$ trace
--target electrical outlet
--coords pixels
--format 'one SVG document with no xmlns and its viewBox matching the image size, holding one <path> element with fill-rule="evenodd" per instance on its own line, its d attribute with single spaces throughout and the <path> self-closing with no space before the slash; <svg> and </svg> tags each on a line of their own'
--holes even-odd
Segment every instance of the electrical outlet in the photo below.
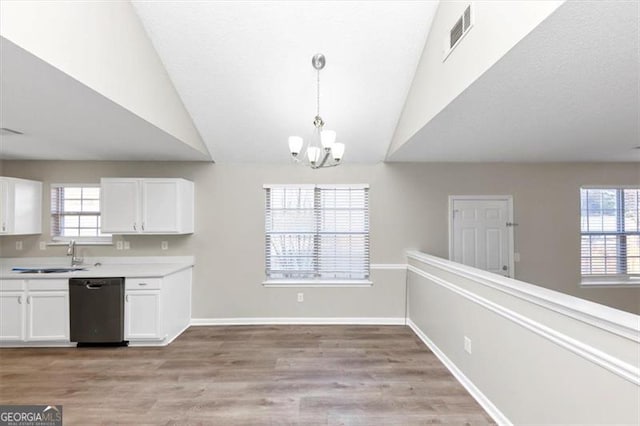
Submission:
<svg viewBox="0 0 640 426">
<path fill-rule="evenodd" d="M 297 302 L 303 302 L 304 300 L 304 295 L 301 291 L 300 293 L 297 293 Z"/>
<path fill-rule="evenodd" d="M 47 246 L 45 241 L 41 241 L 40 243 L 39 241 L 39 246 L 40 250 L 46 250 Z"/>
<path fill-rule="evenodd" d="M 19 251 L 23 250 L 23 242 L 22 240 L 18 240 L 17 242 L 16 240 L 16 250 Z"/>
<path fill-rule="evenodd" d="M 116 242 L 116 250 L 123 250 L 123 241 L 120 240 Z"/>
<path fill-rule="evenodd" d="M 169 241 L 162 241 L 161 244 L 161 249 L 164 250 L 168 250 L 169 245 L 168 242 Z"/>
<path fill-rule="evenodd" d="M 124 250 L 129 250 L 130 248 L 130 242 L 128 241 L 124 241 L 123 246 L 124 246 Z"/>
<path fill-rule="evenodd" d="M 520 262 L 520 253 L 516 252 L 515 254 L 514 252 L 514 262 Z"/>
<path fill-rule="evenodd" d="M 464 349 L 467 353 L 471 354 L 472 352 L 472 343 L 470 338 L 466 336 L 464 336 Z"/>
</svg>

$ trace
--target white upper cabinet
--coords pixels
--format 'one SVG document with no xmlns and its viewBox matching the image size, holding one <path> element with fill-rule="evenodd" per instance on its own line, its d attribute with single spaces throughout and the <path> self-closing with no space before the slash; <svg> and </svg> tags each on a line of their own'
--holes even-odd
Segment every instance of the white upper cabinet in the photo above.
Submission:
<svg viewBox="0 0 640 426">
<path fill-rule="evenodd" d="M 0 177 L 0 235 L 15 235 L 40 234 L 42 225 L 42 183 L 36 181 L 7 177 Z"/>
<path fill-rule="evenodd" d="M 192 182 L 183 179 L 167 178 L 102 178 L 101 183 L 101 229 L 103 233 L 120 234 L 186 234 L 194 232 L 194 186 Z"/>
</svg>

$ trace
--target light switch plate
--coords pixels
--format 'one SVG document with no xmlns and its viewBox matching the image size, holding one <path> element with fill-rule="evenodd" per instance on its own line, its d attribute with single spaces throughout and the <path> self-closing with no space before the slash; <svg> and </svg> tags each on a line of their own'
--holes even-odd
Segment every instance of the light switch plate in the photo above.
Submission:
<svg viewBox="0 0 640 426">
<path fill-rule="evenodd" d="M 124 244 L 124 250 L 129 250 L 130 248 L 130 242 L 128 241 L 124 241 L 123 246 Z"/>
<path fill-rule="evenodd" d="M 514 262 L 520 262 L 520 253 L 516 252 L 515 254 L 514 252 Z"/>
<path fill-rule="evenodd" d="M 46 243 L 45 241 L 41 241 L 40 243 L 39 241 L 39 246 L 40 250 L 46 250 Z"/>
<path fill-rule="evenodd" d="M 116 250 L 123 250 L 123 243 L 121 240 L 116 242 Z"/>
<path fill-rule="evenodd" d="M 168 242 L 169 241 L 162 241 L 161 244 L 161 249 L 164 250 L 168 250 L 169 245 Z"/>
<path fill-rule="evenodd" d="M 19 251 L 23 250 L 23 241 L 21 240 L 17 241 L 16 242 L 16 250 Z"/>
</svg>

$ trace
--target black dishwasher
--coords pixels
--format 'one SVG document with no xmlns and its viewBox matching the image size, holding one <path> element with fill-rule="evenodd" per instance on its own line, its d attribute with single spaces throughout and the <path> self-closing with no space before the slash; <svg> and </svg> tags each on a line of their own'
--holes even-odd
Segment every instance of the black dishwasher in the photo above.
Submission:
<svg viewBox="0 0 640 426">
<path fill-rule="evenodd" d="M 78 346 L 125 345 L 124 336 L 124 278 L 71 278 L 69 282 L 70 326 L 70 333 L 71 341 L 78 342 Z"/>
</svg>

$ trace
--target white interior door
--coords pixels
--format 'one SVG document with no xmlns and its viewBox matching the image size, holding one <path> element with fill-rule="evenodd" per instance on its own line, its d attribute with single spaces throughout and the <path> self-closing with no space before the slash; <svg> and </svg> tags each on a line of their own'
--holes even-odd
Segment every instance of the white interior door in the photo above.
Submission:
<svg viewBox="0 0 640 426">
<path fill-rule="evenodd" d="M 498 274 L 509 277 L 514 277 L 513 262 L 512 201 L 511 197 L 503 196 L 489 197 L 451 196 L 450 201 L 450 260 Z"/>
</svg>

